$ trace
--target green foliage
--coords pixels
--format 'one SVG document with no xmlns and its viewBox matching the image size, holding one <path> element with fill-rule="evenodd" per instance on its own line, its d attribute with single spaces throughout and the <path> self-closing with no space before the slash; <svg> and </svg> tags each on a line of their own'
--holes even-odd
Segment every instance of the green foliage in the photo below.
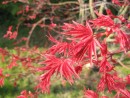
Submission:
<svg viewBox="0 0 130 98">
<path fill-rule="evenodd" d="M 3 5 L 5 4 L 0 4 L 0 25 L 8 26 L 11 25 L 15 25 L 18 23 L 19 15 L 18 17 L 17 12 L 21 9 L 19 8 L 21 4 L 22 3 L 13 4 L 15 3 L 8 3 L 10 4 L 7 4 Z"/>
</svg>

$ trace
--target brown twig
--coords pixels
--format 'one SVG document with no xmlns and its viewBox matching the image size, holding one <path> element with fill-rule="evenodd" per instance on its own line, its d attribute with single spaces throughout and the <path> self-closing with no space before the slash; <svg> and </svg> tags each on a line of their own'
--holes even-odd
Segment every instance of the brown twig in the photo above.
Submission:
<svg viewBox="0 0 130 98">
<path fill-rule="evenodd" d="M 37 25 L 39 24 L 47 18 L 44 17 L 42 18 L 38 21 L 39 22 L 34 23 L 30 31 L 29 30 L 29 34 L 27 38 L 26 44 L 26 48 L 29 48 L 29 42 L 32 34 Z"/>
<path fill-rule="evenodd" d="M 130 68 L 125 65 L 119 60 L 116 61 L 123 67 L 130 70 Z"/>
<path fill-rule="evenodd" d="M 49 3 L 48 5 L 52 6 L 56 6 L 69 4 L 75 4 L 79 5 L 79 3 L 75 1 L 65 1 L 67 2 L 55 3 Z"/>
</svg>

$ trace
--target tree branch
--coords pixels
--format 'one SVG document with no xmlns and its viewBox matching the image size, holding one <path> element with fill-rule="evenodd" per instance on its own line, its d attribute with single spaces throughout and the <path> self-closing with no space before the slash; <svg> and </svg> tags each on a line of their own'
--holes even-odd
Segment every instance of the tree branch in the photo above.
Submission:
<svg viewBox="0 0 130 98">
<path fill-rule="evenodd" d="M 79 3 L 75 1 L 67 1 L 67 2 L 55 3 L 49 3 L 48 5 L 52 6 L 56 6 L 69 4 L 75 4 L 79 5 Z"/>
<path fill-rule="evenodd" d="M 125 65 L 119 60 L 116 61 L 123 67 L 130 70 L 130 68 Z"/>
<path fill-rule="evenodd" d="M 38 21 L 39 22 L 34 23 L 30 31 L 29 30 L 29 34 L 27 38 L 26 44 L 26 48 L 29 48 L 29 42 L 32 34 L 37 25 L 39 24 L 47 18 L 44 17 L 42 18 Z"/>
</svg>

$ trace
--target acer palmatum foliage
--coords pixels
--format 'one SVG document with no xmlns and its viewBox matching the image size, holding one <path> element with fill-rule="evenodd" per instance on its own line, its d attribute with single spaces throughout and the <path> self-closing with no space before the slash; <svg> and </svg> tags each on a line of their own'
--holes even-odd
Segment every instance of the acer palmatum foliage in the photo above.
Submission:
<svg viewBox="0 0 130 98">
<path fill-rule="evenodd" d="M 6 55 L 11 56 L 10 61 L 8 68 L 11 69 L 14 67 L 18 66 L 17 62 L 21 62 L 24 68 L 31 73 L 35 73 L 38 72 L 42 73 L 38 78 L 38 83 L 35 88 L 35 95 L 29 91 L 23 90 L 17 98 L 36 98 L 35 96 L 40 93 L 50 93 L 50 88 L 53 83 L 52 77 L 55 76 L 62 81 L 67 81 L 72 85 L 76 80 L 80 79 L 80 73 L 82 73 L 82 69 L 84 68 L 86 64 L 90 64 L 90 68 L 94 68 L 94 67 L 98 68 L 98 72 L 100 75 L 100 80 L 97 86 L 96 91 L 90 90 L 90 88 L 85 88 L 84 93 L 84 98 L 110 98 L 102 92 L 115 93 L 114 98 L 130 98 L 130 92 L 126 86 L 130 84 L 130 75 L 123 78 L 119 76 L 115 69 L 115 64 L 117 64 L 119 60 L 114 59 L 113 55 L 121 53 L 126 54 L 130 49 L 130 36 L 128 32 L 130 28 L 130 24 L 128 20 L 122 15 L 113 15 L 110 9 L 105 9 L 106 15 L 99 13 L 95 11 L 97 18 L 88 20 L 86 20 L 84 25 L 74 21 L 71 23 L 64 23 L 61 29 L 63 30 L 57 33 L 65 36 L 59 40 L 58 40 L 53 37 L 49 31 L 48 39 L 54 44 L 54 45 L 48 49 L 45 53 L 41 53 L 36 47 L 31 50 L 29 50 L 26 48 L 20 48 L 16 47 L 17 54 L 11 54 L 4 49 L 0 48 L 0 53 L 2 56 L 3 63 Z M 49 0 L 41 0 L 37 1 L 35 9 L 30 7 L 28 0 L 11 0 L 14 2 L 21 2 L 29 5 L 23 6 L 26 7 L 17 13 L 18 14 L 27 13 L 34 10 L 34 13 L 27 16 L 27 20 L 31 20 L 36 19 L 37 15 L 39 14 L 38 10 L 43 6 L 39 2 L 42 1 L 44 5 L 48 3 L 50 4 Z M 7 33 L 2 37 L 12 40 L 17 38 L 17 30 L 13 31 L 13 26 L 9 26 Z M 42 18 L 41 20 L 33 24 L 26 24 L 27 26 L 32 28 L 29 34 L 33 34 L 32 33 L 37 24 L 41 27 L 47 26 L 41 22 L 45 19 Z M 9 76 L 8 74 L 4 75 L 2 67 L 0 69 L 0 86 L 4 86 L 4 79 Z M 128 6 L 130 1 L 126 0 L 124 3 L 119 0 L 112 0 L 113 3 L 119 6 Z M 53 21 L 53 17 L 50 19 L 52 23 L 48 26 L 50 30 L 54 30 L 52 29 L 58 26 Z M 22 52 L 28 51 L 31 55 L 23 57 L 20 51 Z M 23 38 L 20 40 L 29 41 L 31 35 L 27 38 Z M 32 62 L 38 64 L 43 66 L 33 66 Z M 26 75 L 19 74 L 19 78 L 20 78 Z M 11 2 L 7 0 L 4 4 Z M 54 10 L 58 8 L 53 6 Z M 113 47 L 116 50 L 112 50 Z"/>
<path fill-rule="evenodd" d="M 34 97 L 33 93 L 29 91 L 28 93 L 26 90 L 23 90 L 19 96 L 16 97 L 19 98 L 37 98 L 35 97 Z"/>
<path fill-rule="evenodd" d="M 4 38 L 15 39 L 16 39 L 17 35 L 17 31 L 12 32 L 12 28 L 14 27 L 10 26 L 9 27 L 7 32 L 4 36 Z"/>
<path fill-rule="evenodd" d="M 129 35 L 121 28 L 122 22 L 120 19 L 121 23 L 115 23 L 112 17 L 111 17 L 107 15 L 99 15 L 98 13 L 98 18 L 93 20 L 87 21 L 85 26 L 76 22 L 71 23 L 73 24 L 65 23 L 63 27 L 63 32 L 60 33 L 64 35 L 66 39 L 66 40 L 62 42 L 55 40 L 52 36 L 48 36 L 50 40 L 56 44 L 53 46 L 46 52 L 45 56 L 46 60 L 41 63 L 46 65 L 42 68 L 38 70 L 40 70 L 47 71 L 40 77 L 44 77 L 40 81 L 40 89 L 45 92 L 48 92 L 48 84 L 50 87 L 50 78 L 55 72 L 57 76 L 58 75 L 60 74 L 61 78 L 66 80 L 70 83 L 74 83 L 72 79 L 72 76 L 78 77 L 79 76 L 77 75 L 81 73 L 75 73 L 81 71 L 85 64 L 84 62 L 90 62 L 90 66 L 95 66 L 99 68 L 99 73 L 101 74 L 101 78 L 99 83 L 97 87 L 97 91 L 100 92 L 105 91 L 106 88 L 109 92 L 115 91 L 117 93 L 114 98 L 121 98 L 121 96 L 125 98 L 129 98 L 130 97 L 130 93 L 126 86 L 128 84 L 129 76 L 126 77 L 127 81 L 124 79 L 118 76 L 117 72 L 114 70 L 114 66 L 113 64 L 117 61 L 113 59 L 113 54 L 122 52 L 127 53 L 128 50 L 129 52 L 130 46 L 129 42 L 130 44 Z M 107 39 L 110 35 L 113 35 L 114 39 L 113 44 L 117 45 L 118 48 L 115 53 L 115 51 L 109 51 L 108 46 L 109 43 Z M 91 90 L 85 90 L 85 98 L 99 98 L 99 95 Z M 96 29 L 100 31 L 101 28 L 105 32 L 93 32 L 97 30 L 93 30 Z M 108 97 L 104 95 L 100 98 L 108 98 L 109 96 Z M 79 69 L 75 68 L 80 65 Z M 126 24 L 127 26 L 127 22 L 126 20 Z M 47 89 L 45 89 L 46 87 L 47 85 Z M 99 36 L 100 33 L 100 38 Z"/>
</svg>

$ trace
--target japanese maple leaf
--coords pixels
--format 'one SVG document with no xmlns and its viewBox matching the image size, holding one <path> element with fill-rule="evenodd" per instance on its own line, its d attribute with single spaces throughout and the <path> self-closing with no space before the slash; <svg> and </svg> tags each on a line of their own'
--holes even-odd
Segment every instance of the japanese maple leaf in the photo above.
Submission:
<svg viewBox="0 0 130 98">
<path fill-rule="evenodd" d="M 28 12 L 30 8 L 31 7 L 27 5 L 25 8 L 25 11 Z"/>
<path fill-rule="evenodd" d="M 74 49 L 75 53 L 74 55 L 76 59 L 77 58 L 78 60 L 82 60 L 85 54 L 87 55 L 90 60 L 90 64 L 92 64 L 92 59 L 94 58 L 92 58 L 94 54 L 94 56 L 96 61 L 97 61 L 97 57 L 96 48 L 97 44 L 100 48 L 101 46 L 98 41 L 94 38 L 90 38 L 89 40 L 86 40 L 82 42 L 82 41 L 76 44 L 74 48 L 75 50 Z"/>
<path fill-rule="evenodd" d="M 90 20 L 91 24 L 92 22 L 94 26 L 99 26 L 99 27 L 103 26 L 106 27 L 110 27 L 114 26 L 114 22 L 111 18 L 110 16 L 104 15 L 98 15 L 100 16 L 96 19 L 92 20 Z"/>
<path fill-rule="evenodd" d="M 42 93 L 49 93 L 50 91 L 50 79 L 53 74 L 54 74 L 54 70 L 49 70 L 49 71 L 45 73 L 40 76 L 40 81 L 36 88 L 39 89 L 41 89 Z"/>
<path fill-rule="evenodd" d="M 73 82 L 72 76 L 74 75 L 74 77 L 79 78 L 78 74 L 77 74 L 73 65 L 75 62 L 70 59 L 60 58 L 58 58 L 53 55 L 46 55 L 46 59 L 44 63 L 45 64 L 47 65 L 42 69 L 45 70 L 53 70 L 57 73 L 58 73 L 62 74 L 60 75 L 67 79 L 70 83 L 74 83 Z"/>
<path fill-rule="evenodd" d="M 130 98 L 130 92 L 126 89 L 118 89 L 118 93 L 119 91 L 121 95 L 125 98 Z"/>
<path fill-rule="evenodd" d="M 25 90 L 24 90 L 20 93 L 22 94 L 16 97 L 19 98 L 34 98 L 34 96 L 30 91 L 28 92 Z"/>
<path fill-rule="evenodd" d="M 102 46 L 101 50 L 100 48 L 102 56 L 105 57 L 106 57 L 109 52 L 107 48 L 106 40 L 105 39 L 101 45 Z"/>
<path fill-rule="evenodd" d="M 103 75 L 98 86 L 98 90 L 101 91 L 103 91 L 107 86 L 109 90 L 110 91 L 115 90 L 116 86 L 116 83 L 112 75 L 111 75 L 107 73 Z"/>
<path fill-rule="evenodd" d="M 98 90 L 101 91 L 102 91 L 107 87 L 109 91 L 112 91 L 113 90 L 121 92 L 123 89 L 124 91 L 125 85 L 125 84 L 122 79 L 118 77 L 116 73 L 113 74 L 105 73 L 102 77 L 98 85 Z"/>
<path fill-rule="evenodd" d="M 85 90 L 84 94 L 84 98 L 99 98 L 99 96 L 97 93 L 91 90 Z M 109 98 L 106 96 L 102 96 L 100 98 Z"/>
<path fill-rule="evenodd" d="M 4 69 L 0 68 L 0 76 L 3 76 L 3 70 Z"/>
<path fill-rule="evenodd" d="M 44 55 L 46 60 L 40 63 L 40 64 L 44 64 L 47 65 L 43 67 L 38 69 L 39 70 L 43 70 L 41 71 L 45 70 L 49 70 L 53 69 L 55 72 L 58 68 L 58 65 L 59 67 L 62 63 L 62 61 L 59 57 L 58 59 L 55 55 L 48 54 L 46 54 Z"/>
<path fill-rule="evenodd" d="M 128 23 L 127 26 L 128 29 L 130 29 L 130 23 Z"/>
<path fill-rule="evenodd" d="M 99 71 L 105 73 L 110 71 L 113 70 L 114 66 L 113 66 L 108 62 L 106 57 L 104 57 L 100 63 L 99 67 L 100 65 Z"/>
<path fill-rule="evenodd" d="M 91 90 L 85 90 L 84 97 L 85 98 L 99 98 L 98 95 L 98 94 Z"/>
<path fill-rule="evenodd" d="M 69 59 L 65 59 L 61 65 L 59 66 L 59 70 L 58 71 L 60 72 L 61 76 L 62 76 L 68 80 L 71 85 L 73 82 L 74 82 L 72 78 L 72 74 L 75 78 L 79 78 L 78 74 L 76 72 L 74 67 L 73 66 L 73 61 Z"/>
<path fill-rule="evenodd" d="M 12 26 L 9 26 L 7 33 L 4 35 L 4 38 L 15 39 L 16 39 L 16 38 L 18 34 L 18 32 L 16 31 L 12 32 Z"/>
<path fill-rule="evenodd" d="M 72 24 L 65 23 L 63 27 L 62 27 L 64 31 L 64 33 L 63 34 L 71 36 L 67 39 L 75 41 L 76 39 L 77 41 L 77 42 L 82 40 L 89 39 L 89 36 L 90 38 L 93 34 L 93 32 L 88 22 L 86 22 L 86 26 L 83 25 L 76 22 L 72 22 L 74 23 Z"/>
<path fill-rule="evenodd" d="M 0 86 L 2 87 L 4 84 L 4 78 L 0 78 Z"/>
<path fill-rule="evenodd" d="M 54 54 L 59 53 L 59 54 L 63 53 L 65 56 L 67 53 L 68 48 L 69 50 L 69 43 L 65 42 L 61 42 L 55 39 L 49 34 L 49 37 L 48 37 L 50 41 L 51 41 L 56 44 L 54 45 L 50 48 L 48 49 L 47 53 L 52 54 Z"/>
<path fill-rule="evenodd" d="M 28 98 L 28 96 L 26 95 L 28 95 L 26 90 L 24 90 L 22 91 L 20 96 L 17 96 L 17 98 Z"/>
<path fill-rule="evenodd" d="M 43 63 L 42 61 L 42 64 L 46 64 L 46 66 L 38 69 L 38 70 L 47 71 L 47 72 L 42 75 L 41 76 L 40 82 L 41 81 L 37 87 L 37 88 L 41 88 L 43 92 L 49 92 L 50 83 L 50 79 L 51 77 L 54 73 L 59 74 L 61 74 L 59 75 L 63 78 L 62 79 L 64 78 L 71 84 L 74 82 L 72 77 L 74 76 L 75 78 L 79 78 L 78 74 L 77 74 L 73 65 L 74 63 L 71 59 L 59 58 L 58 58 L 53 55 L 46 54 L 45 57 L 46 55 L 46 59 Z"/>
<path fill-rule="evenodd" d="M 130 41 L 128 37 L 128 35 L 126 35 L 126 33 L 121 30 L 118 29 L 118 28 L 114 31 L 118 34 L 116 36 L 116 40 L 119 44 L 120 43 L 121 50 L 122 49 L 123 49 L 125 53 L 129 48 L 130 50 L 130 43 L 129 45 Z"/>
<path fill-rule="evenodd" d="M 0 68 L 0 86 L 2 87 L 4 84 L 4 80 L 5 76 L 3 74 L 3 70 L 4 69 Z"/>
<path fill-rule="evenodd" d="M 7 50 L 0 48 L 0 53 L 2 57 L 1 58 L 2 62 L 6 61 L 5 60 L 5 56 L 8 54 Z"/>
<path fill-rule="evenodd" d="M 121 2 L 118 0 L 112 0 L 112 3 L 116 4 L 120 6 L 124 5 L 123 4 L 123 2 Z"/>
<path fill-rule="evenodd" d="M 101 96 L 101 98 L 109 98 L 106 96 Z"/>
<path fill-rule="evenodd" d="M 15 55 L 12 55 L 12 60 L 8 67 L 9 68 L 11 69 L 12 67 L 17 66 L 17 62 L 19 59 L 19 57 Z"/>
<path fill-rule="evenodd" d="M 79 64 L 81 65 L 77 65 L 75 68 L 76 73 L 78 74 L 82 71 L 83 65 Z"/>
<path fill-rule="evenodd" d="M 126 84 L 130 84 L 130 74 L 128 74 L 125 79 L 126 79 Z"/>
<path fill-rule="evenodd" d="M 63 26 L 64 34 L 70 36 L 68 39 L 76 42 L 76 43 L 73 47 L 73 57 L 77 59 L 77 60 L 81 60 L 83 59 L 85 54 L 87 53 L 88 57 L 89 59 L 90 57 L 90 61 L 92 64 L 92 57 L 94 54 L 95 58 L 96 59 L 97 59 L 96 48 L 96 46 L 102 47 L 101 46 L 97 39 L 93 36 L 93 32 L 88 22 L 86 22 L 86 26 L 84 26 L 78 23 L 74 22 L 72 23 L 74 24 L 66 24 Z"/>
</svg>

